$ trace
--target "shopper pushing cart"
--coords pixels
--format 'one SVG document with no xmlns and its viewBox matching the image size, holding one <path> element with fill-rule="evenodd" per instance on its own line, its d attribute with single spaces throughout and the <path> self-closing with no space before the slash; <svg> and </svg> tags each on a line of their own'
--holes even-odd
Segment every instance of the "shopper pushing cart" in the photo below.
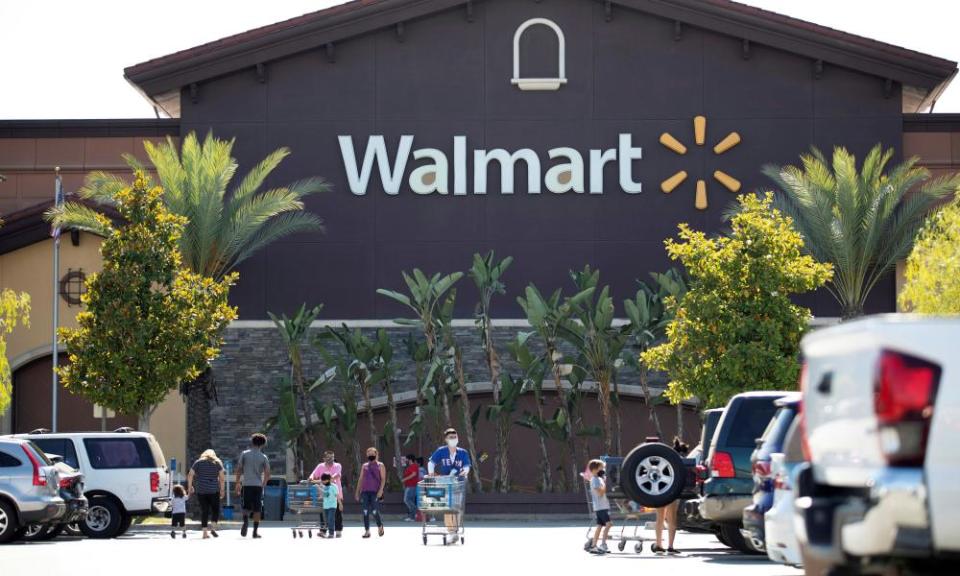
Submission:
<svg viewBox="0 0 960 576">
<path fill-rule="evenodd" d="M 464 541 L 463 515 L 465 507 L 465 497 L 466 479 L 470 471 L 471 461 L 468 451 L 458 447 L 458 433 L 454 428 L 448 428 L 444 433 L 445 445 L 438 448 L 431 457 L 428 463 L 428 476 L 418 483 L 417 495 L 418 507 L 423 517 L 423 540 L 426 545 L 429 535 L 442 535 L 444 544 Z M 442 528 L 433 523 L 432 516 L 442 514 L 444 523 Z"/>
</svg>

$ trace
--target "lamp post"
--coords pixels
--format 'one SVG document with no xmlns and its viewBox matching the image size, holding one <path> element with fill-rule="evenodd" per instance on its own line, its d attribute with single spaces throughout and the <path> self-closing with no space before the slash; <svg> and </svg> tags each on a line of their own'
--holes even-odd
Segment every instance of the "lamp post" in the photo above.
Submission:
<svg viewBox="0 0 960 576">
<path fill-rule="evenodd" d="M 52 232 L 53 240 L 53 245 L 52 312 L 52 396 L 52 419 L 51 432 L 57 432 L 58 412 L 58 390 L 59 386 L 57 369 L 58 365 L 58 337 L 57 332 L 59 320 L 59 264 L 60 230 L 59 225 L 54 225 Z M 55 208 L 59 209 L 62 205 L 63 199 L 62 181 L 59 167 L 55 167 Z"/>
</svg>

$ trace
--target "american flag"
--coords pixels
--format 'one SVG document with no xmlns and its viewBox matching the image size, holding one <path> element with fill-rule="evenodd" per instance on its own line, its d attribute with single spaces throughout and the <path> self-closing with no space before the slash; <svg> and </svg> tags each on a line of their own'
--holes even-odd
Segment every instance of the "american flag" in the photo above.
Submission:
<svg viewBox="0 0 960 576">
<path fill-rule="evenodd" d="M 64 197 L 62 185 L 62 179 L 58 171 L 56 178 L 55 185 L 55 207 L 60 208 L 63 203 Z M 59 226 L 56 225 L 52 226 L 51 235 L 55 240 L 59 241 L 61 230 Z"/>
</svg>

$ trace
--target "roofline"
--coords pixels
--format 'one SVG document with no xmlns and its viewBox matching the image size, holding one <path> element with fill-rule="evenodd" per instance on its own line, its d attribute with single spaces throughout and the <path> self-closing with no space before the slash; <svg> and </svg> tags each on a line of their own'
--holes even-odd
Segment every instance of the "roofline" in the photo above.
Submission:
<svg viewBox="0 0 960 576">
<path fill-rule="evenodd" d="M 57 119 L 31 120 L 0 120 L 0 138 L 34 138 L 147 137 L 179 136 L 180 123 L 178 118 L 137 118 L 133 119 L 73 119 L 61 120 Z"/>
<path fill-rule="evenodd" d="M 469 0 L 355 0 L 322 10 L 238 34 L 131 66 L 124 70 L 125 77 L 153 102 L 157 96 L 198 82 L 268 62 L 453 7 L 467 4 Z M 936 57 L 726 0 L 612 0 L 614 4 L 802 55 L 930 91 L 941 91 L 957 69 L 957 62 Z"/>
<path fill-rule="evenodd" d="M 51 225 L 42 218 L 46 211 L 53 206 L 53 199 L 51 198 L 7 214 L 0 215 L 3 224 L 0 228 L 0 255 L 8 253 L 16 250 L 51 238 Z M 81 203 L 97 210 L 113 219 L 118 218 L 118 214 L 111 206 L 98 204 L 81 198 L 74 193 L 70 193 L 65 196 L 65 201 Z M 73 230 L 65 227 L 62 232 L 67 233 Z"/>
<path fill-rule="evenodd" d="M 933 113 L 929 114 L 903 114 L 903 132 L 907 133 L 924 132 L 943 132 L 960 133 L 960 113 Z"/>
</svg>

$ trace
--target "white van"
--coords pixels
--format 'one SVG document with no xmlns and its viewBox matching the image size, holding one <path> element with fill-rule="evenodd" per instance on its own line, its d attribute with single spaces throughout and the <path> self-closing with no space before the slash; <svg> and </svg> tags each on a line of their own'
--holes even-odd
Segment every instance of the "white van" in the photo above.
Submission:
<svg viewBox="0 0 960 576">
<path fill-rule="evenodd" d="M 79 526 L 84 535 L 94 538 L 112 538 L 126 532 L 135 516 L 144 516 L 164 511 L 169 503 L 170 475 L 160 446 L 152 434 L 121 429 L 114 432 L 88 432 L 52 433 L 41 431 L 15 436 L 30 440 L 46 453 L 61 456 L 66 463 L 84 473 L 84 493 L 89 501 L 89 509 L 86 518 Z"/>
</svg>

